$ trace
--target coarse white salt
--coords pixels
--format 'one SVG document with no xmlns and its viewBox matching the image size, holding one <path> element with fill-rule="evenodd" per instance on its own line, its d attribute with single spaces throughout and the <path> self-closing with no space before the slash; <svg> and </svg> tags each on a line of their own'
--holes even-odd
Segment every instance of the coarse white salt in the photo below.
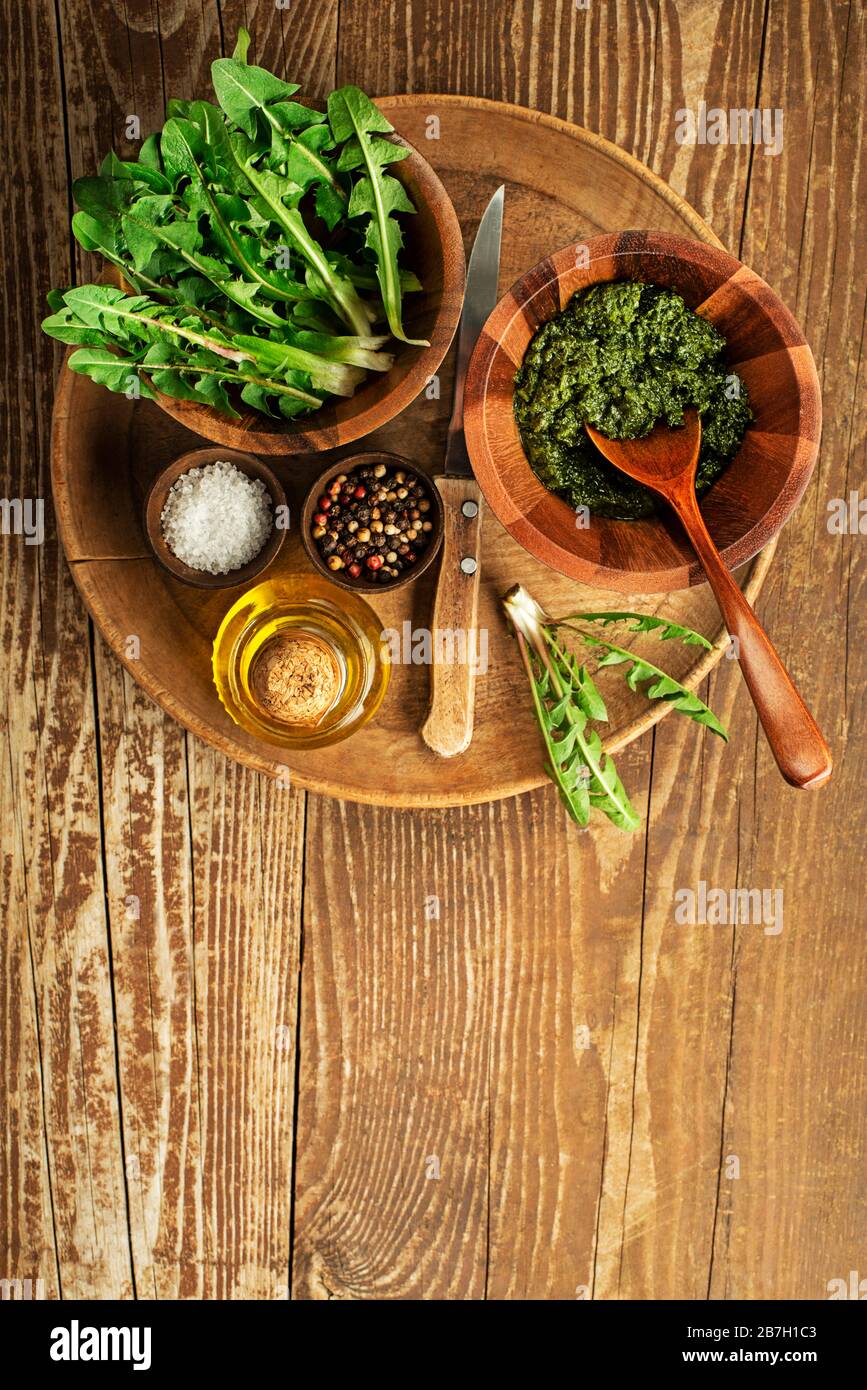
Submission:
<svg viewBox="0 0 867 1390">
<path fill-rule="evenodd" d="M 217 461 L 209 465 L 192 469 L 179 477 L 168 493 L 161 516 L 162 532 L 168 547 L 177 558 L 192 568 L 214 574 L 226 574 L 247 564 L 260 552 L 271 532 L 273 522 L 269 490 L 261 480 L 250 478 L 231 462 Z"/>
</svg>

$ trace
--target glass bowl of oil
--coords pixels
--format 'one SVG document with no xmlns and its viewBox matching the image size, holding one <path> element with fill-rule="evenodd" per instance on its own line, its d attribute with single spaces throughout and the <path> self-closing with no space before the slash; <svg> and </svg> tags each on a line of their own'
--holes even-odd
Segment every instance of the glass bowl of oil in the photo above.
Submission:
<svg viewBox="0 0 867 1390">
<path fill-rule="evenodd" d="M 275 745 L 307 749 L 327 746 L 348 737 L 373 716 L 384 698 L 390 672 L 380 621 L 370 606 L 357 595 L 339 590 L 317 575 L 267 579 L 244 593 L 226 613 L 213 645 L 213 675 L 219 698 L 234 722 L 251 734 Z"/>
</svg>

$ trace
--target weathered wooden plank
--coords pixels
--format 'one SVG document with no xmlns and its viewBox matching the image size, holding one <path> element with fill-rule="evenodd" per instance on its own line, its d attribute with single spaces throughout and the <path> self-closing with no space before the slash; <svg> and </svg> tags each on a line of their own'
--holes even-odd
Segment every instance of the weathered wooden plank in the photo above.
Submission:
<svg viewBox="0 0 867 1390">
<path fill-rule="evenodd" d="M 304 796 L 236 768 L 188 736 L 144 696 L 100 642 L 97 652 L 109 898 L 130 1224 L 137 1294 L 141 1297 L 286 1298 L 288 1282 L 296 989 Z M 246 17 L 236 5 L 193 7 L 175 4 L 139 8 L 126 26 L 111 4 L 77 15 L 72 63 L 82 93 L 95 81 L 111 92 L 100 127 L 132 156 L 137 143 L 124 140 L 127 115 L 137 114 L 142 137 L 161 122 L 164 96 L 210 92 L 209 65 Z M 269 6 L 255 26 L 256 57 L 281 66 L 288 17 Z M 92 52 L 110 55 L 101 74 L 86 65 Z M 83 172 L 100 155 L 83 147 L 78 155 Z M 323 41 L 319 28 L 307 26 L 314 47 Z M 304 44 L 296 44 L 294 58 L 303 66 Z"/>
<path fill-rule="evenodd" d="M 724 660 L 711 682 L 712 701 L 733 733 L 727 749 L 682 720 L 656 730 L 641 909 L 633 925 L 633 1033 L 627 1050 L 613 1053 L 612 1069 L 626 1098 L 614 1125 L 609 1118 L 609 1153 L 604 1176 L 595 1264 L 595 1298 L 705 1298 L 713 1247 L 715 1202 L 720 1180 L 720 1126 L 725 1101 L 733 983 L 730 939 L 709 929 L 677 927 L 673 917 L 675 891 L 691 884 L 695 865 L 704 865 L 711 883 L 721 847 L 737 839 L 741 800 L 750 796 L 756 720 L 735 668 Z M 762 32 L 762 6 L 748 2 L 723 6 L 683 4 L 661 8 L 653 38 L 655 57 L 644 124 L 633 118 L 634 153 L 651 164 L 709 220 L 724 243 L 738 250 L 750 168 L 750 150 L 740 146 L 681 145 L 676 141 L 677 113 L 705 99 L 724 108 L 741 106 L 758 85 Z M 614 126 L 609 106 L 607 135 L 623 142 L 620 107 L 635 92 L 627 75 Z M 617 82 L 624 71 L 621 45 L 617 45 Z"/>
<path fill-rule="evenodd" d="M 492 1212 L 487 1297 L 502 1299 L 567 1299 L 594 1295 L 603 1187 L 618 1184 L 617 1132 L 628 1109 L 639 958 L 634 942 L 640 917 L 644 835 L 627 836 L 607 823 L 582 834 L 566 820 L 554 795 L 536 793 L 544 809 L 537 819 L 520 800 L 514 807 L 512 827 L 504 816 L 485 850 L 503 859 L 502 874 L 510 886 L 496 933 L 497 986 L 492 1003 L 497 1050 L 491 1075 L 492 1099 L 490 1183 Z M 639 813 L 646 816 L 650 769 L 646 748 L 634 745 L 617 759 Z"/>
<path fill-rule="evenodd" d="M 863 535 L 829 532 L 829 503 L 863 487 L 865 468 L 863 428 L 864 335 L 867 252 L 856 219 L 867 193 L 863 138 L 863 74 L 867 44 L 867 15 L 857 3 L 805 7 L 789 0 L 771 0 L 759 104 L 784 110 L 785 149 L 776 157 L 754 156 L 742 255 L 777 288 L 802 320 L 822 377 L 825 419 L 818 471 L 802 506 L 784 536 L 764 599 L 764 614 L 785 658 L 832 741 L 836 759 L 835 777 L 822 795 L 803 797 L 780 785 L 767 750 L 760 744 L 755 768 L 745 766 L 742 826 L 735 882 L 779 888 L 784 896 L 784 929 L 778 937 L 765 937 L 750 927 L 736 932 L 736 992 L 722 1149 L 741 1158 L 741 1180 L 721 1183 L 711 1297 L 827 1298 L 829 1279 L 847 1278 L 863 1245 L 867 1049 L 865 1043 L 863 860 L 866 659 L 860 637 L 867 572 Z"/>
<path fill-rule="evenodd" d="M 120 1139 L 98 792 L 98 760 L 87 622 L 58 547 L 51 509 L 48 470 L 51 401 L 59 356 L 38 330 L 46 291 L 70 280 L 64 109 L 61 64 L 53 9 L 40 6 L 4 6 L 2 111 L 8 198 L 15 215 L 3 223 L 3 253 L 7 271 L 4 316 L 3 488 L 5 497 L 46 501 L 45 542 L 29 547 L 19 535 L 3 537 L 3 647 L 7 657 L 4 685 L 2 802 L 3 934 L 2 1070 L 4 1096 L 2 1277 L 44 1281 L 32 1296 L 126 1297 L 132 1288 Z"/>
<path fill-rule="evenodd" d="M 100 641 L 97 647 L 98 694 L 101 726 L 107 886 L 112 938 L 112 969 L 116 1007 L 129 1220 L 138 1297 L 201 1295 L 205 1280 L 197 1254 L 202 1250 L 201 1127 L 193 961 L 192 896 L 185 734 L 167 718 L 161 718 Z"/>
<path fill-rule="evenodd" d="M 123 1125 L 124 1159 L 135 1287 L 138 1297 L 176 1296 L 196 1285 L 197 1263 L 191 1261 L 191 1280 L 171 1265 L 177 1242 L 172 1217 L 185 1236 L 201 1222 L 201 1203 L 195 1201 L 198 1165 L 196 1113 L 182 1082 L 194 1052 L 193 1029 L 183 1027 L 192 1014 L 191 969 L 183 969 L 184 911 L 190 900 L 183 732 L 148 704 L 113 662 L 107 662 L 101 641 L 96 637 L 95 650 L 103 773 L 102 788 L 105 822 L 105 870 L 112 939 L 112 961 L 122 1106 L 113 1121 Z M 159 123 L 164 102 L 155 6 L 138 7 L 128 30 L 123 6 L 64 7 L 64 74 L 74 113 L 70 125 L 69 155 L 73 176 L 91 173 L 110 146 L 126 157 L 134 157 L 141 139 Z M 90 277 L 95 262 L 77 250 L 79 278 Z"/>
<path fill-rule="evenodd" d="M 203 1252 L 205 1297 L 275 1299 L 288 1297 L 292 1149 L 304 795 L 231 763 L 194 740 L 190 740 L 190 785 L 195 873 L 195 999 L 202 1140 L 202 1176 L 205 1222 Z"/>
<path fill-rule="evenodd" d="M 732 987 L 732 934 L 723 929 L 677 925 L 675 892 L 681 887 L 697 887 L 698 870 L 712 884 L 727 881 L 720 865 L 737 830 L 740 797 L 749 797 L 750 788 L 740 785 L 737 748 L 702 735 L 685 723 L 669 733 L 659 727 L 656 735 L 641 914 L 633 929 L 639 931 L 639 956 L 629 1071 L 630 1107 L 611 1137 L 619 1162 L 619 1182 L 606 1184 L 600 1221 L 595 1296 L 605 1298 L 705 1298 L 707 1289 L 720 1158 L 720 1125 L 725 1093 Z M 734 711 L 745 704 L 735 671 L 714 682 L 713 706 L 735 738 L 754 748 L 753 716 L 737 718 Z"/>
<path fill-rule="evenodd" d="M 847 826 L 859 824 L 851 736 L 831 787 L 816 797 L 796 794 L 781 783 L 734 668 L 724 661 L 712 677 L 713 701 L 729 722 L 733 743 L 723 752 L 709 744 L 699 753 L 689 731 L 671 722 L 657 732 L 648 856 L 635 1117 L 621 1251 L 612 1240 L 607 1297 L 823 1297 L 828 1279 L 851 1268 L 853 1231 L 858 1229 L 857 1161 L 843 1170 L 823 1134 L 828 1109 L 837 1116 L 836 1144 L 864 1158 L 858 1060 L 845 1078 L 838 1069 L 841 1055 L 851 1059 L 855 1004 L 851 975 L 861 971 L 855 925 L 862 919 L 856 887 L 840 868 L 854 852 Z M 766 105 L 784 104 L 788 132 L 782 156 L 753 155 L 743 257 L 776 286 L 800 316 L 822 366 L 826 325 L 836 330 L 826 372 L 826 436 L 816 480 L 781 545 L 759 608 L 829 735 L 844 734 L 848 694 L 835 673 L 858 668 L 846 635 L 854 620 L 839 621 L 840 594 L 859 592 L 861 581 L 851 537 L 828 541 L 824 498 L 846 492 L 847 431 L 853 417 L 863 310 L 863 265 L 852 264 L 855 242 L 847 228 L 826 242 L 820 230 L 864 195 L 858 166 L 852 89 L 846 86 L 841 37 L 850 28 L 839 6 L 834 44 L 804 30 L 793 9 L 786 24 L 772 5 L 761 91 Z M 784 890 L 783 936 L 765 935 L 761 926 L 678 926 L 674 921 L 675 893 L 708 885 Z M 811 140 L 846 130 L 853 135 L 840 165 L 827 145 L 816 163 L 842 171 L 829 187 L 824 176 L 807 192 L 803 156 Z M 814 85 L 793 93 L 790 73 L 814 69 L 820 52 L 828 64 L 820 91 L 841 90 L 850 110 L 837 115 Z M 792 1031 L 800 1000 L 811 996 L 817 979 L 825 981 L 830 1003 Z M 705 147 L 719 165 L 706 187 L 723 188 L 743 151 Z M 798 268 L 799 246 L 820 237 L 824 277 Z M 741 96 L 714 97 L 722 107 L 751 105 L 747 83 Z M 828 820 L 841 831 L 822 853 L 823 826 Z M 832 281 L 835 252 L 848 260 L 848 273 Z M 851 566 L 851 580 L 828 581 Z M 827 411 L 829 385 L 836 403 Z"/>
<path fill-rule="evenodd" d="M 114 658 L 100 647 L 99 664 L 110 905 L 131 1228 L 139 1297 L 285 1297 L 287 1288 L 296 990 L 304 795 L 234 766 L 161 717 Z"/>
</svg>

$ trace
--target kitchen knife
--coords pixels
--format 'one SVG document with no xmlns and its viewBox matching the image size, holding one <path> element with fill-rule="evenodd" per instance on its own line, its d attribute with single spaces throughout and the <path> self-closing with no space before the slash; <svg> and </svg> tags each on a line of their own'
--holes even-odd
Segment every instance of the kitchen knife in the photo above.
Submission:
<svg viewBox="0 0 867 1390">
<path fill-rule="evenodd" d="M 420 732 L 426 744 L 438 755 L 449 758 L 466 750 L 472 738 L 475 695 L 476 664 L 479 651 L 477 629 L 482 501 L 466 448 L 463 425 L 464 386 L 469 361 L 481 329 L 496 304 L 505 188 L 501 186 L 488 203 L 477 231 L 468 266 L 465 299 L 458 332 L 452 414 L 448 429 L 444 474 L 434 478 L 442 497 L 446 518 L 432 622 L 431 706 Z"/>
</svg>

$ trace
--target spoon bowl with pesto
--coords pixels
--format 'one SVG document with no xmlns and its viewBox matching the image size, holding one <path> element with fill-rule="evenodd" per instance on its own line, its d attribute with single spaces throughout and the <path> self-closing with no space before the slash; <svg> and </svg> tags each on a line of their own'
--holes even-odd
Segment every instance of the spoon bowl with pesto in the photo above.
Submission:
<svg viewBox="0 0 867 1390">
<path fill-rule="evenodd" d="M 702 582 L 705 576 L 680 521 L 644 485 L 619 473 L 584 431 L 585 421 L 610 439 L 642 439 L 660 425 L 677 428 L 694 409 L 702 424 L 695 484 L 704 521 L 729 570 L 749 560 L 778 532 L 803 494 L 817 456 L 821 418 L 819 386 L 812 354 L 792 314 L 762 279 L 718 247 L 659 232 L 633 231 L 601 236 L 562 249 L 526 273 L 500 301 L 483 329 L 471 362 L 466 386 L 465 431 L 474 471 L 491 509 L 514 538 L 539 559 L 568 577 L 624 592 L 666 592 Z"/>
</svg>

